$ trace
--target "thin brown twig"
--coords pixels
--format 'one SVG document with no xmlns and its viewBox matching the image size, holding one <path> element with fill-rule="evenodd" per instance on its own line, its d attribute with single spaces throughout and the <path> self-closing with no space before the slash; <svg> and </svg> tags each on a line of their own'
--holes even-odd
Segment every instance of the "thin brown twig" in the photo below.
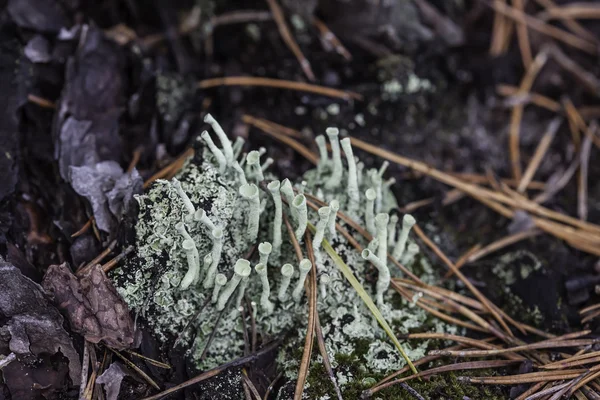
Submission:
<svg viewBox="0 0 600 400">
<path fill-rule="evenodd" d="M 310 63 L 300 49 L 293 37 L 288 27 L 282 10 L 276 0 L 266 0 L 271 10 L 274 19 L 277 25 L 280 35 L 287 46 L 292 52 L 298 61 L 307 78 L 312 82 L 316 80 L 311 68 Z"/>
<path fill-rule="evenodd" d="M 259 86 L 301 91 L 330 97 L 339 98 L 346 100 L 362 100 L 363 96 L 355 92 L 348 91 L 344 91 L 328 87 L 300 82 L 270 78 L 243 76 L 234 76 L 232 77 L 226 77 L 206 79 L 198 82 L 198 88 L 204 89 L 222 86 Z"/>
<path fill-rule="evenodd" d="M 28 94 L 27 98 L 29 102 L 36 104 L 41 107 L 43 108 L 54 109 L 56 108 L 56 103 L 49 100 L 33 94 Z"/>
</svg>

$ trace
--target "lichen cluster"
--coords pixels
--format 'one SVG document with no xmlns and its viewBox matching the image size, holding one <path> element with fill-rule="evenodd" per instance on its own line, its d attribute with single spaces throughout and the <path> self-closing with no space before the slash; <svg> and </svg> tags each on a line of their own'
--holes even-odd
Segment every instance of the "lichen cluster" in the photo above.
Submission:
<svg viewBox="0 0 600 400">
<path fill-rule="evenodd" d="M 287 179 L 280 181 L 266 170 L 271 161 L 261 162 L 264 148 L 242 154 L 243 141 L 238 140 L 232 144 L 212 117 L 206 116 L 222 144 L 218 147 L 206 131 L 200 136 L 205 147 L 201 163 L 188 162 L 173 181 L 158 180 L 144 195 L 139 196 L 139 221 L 136 226 L 136 255 L 122 268 L 113 272 L 120 294 L 164 345 L 185 345 L 190 358 L 200 370 L 209 369 L 242 356 L 248 339 L 244 332 L 254 323 L 262 343 L 285 333 L 287 339 L 278 356 L 278 366 L 291 381 L 296 377 L 299 361 L 297 349 L 302 347 L 306 331 L 308 306 L 303 284 L 311 268 L 316 272 L 318 285 L 318 313 L 329 357 L 336 370 L 340 357 L 355 358 L 364 375 L 386 373 L 402 367 L 405 362 L 386 336 L 364 303 L 320 245 L 323 239 L 329 241 L 379 307 L 396 334 L 427 328 L 433 331 L 455 332 L 456 328 L 430 318 L 421 310 L 388 290 L 390 279 L 400 272 L 386 260 L 389 253 L 429 281 L 431 272 L 426 260 L 418 255 L 418 247 L 408 235 L 414 219 L 410 216 L 389 215 L 397 205 L 390 187 L 395 181 L 383 179 L 387 165 L 369 171 L 353 154 L 349 138 L 339 141 L 337 129 L 329 128 L 326 135 L 315 138 L 321 158 L 317 168 L 306 172 L 302 181 L 294 185 Z M 297 258 L 284 221 L 286 217 L 304 250 L 308 223 L 316 226 L 313 237 L 314 263 L 309 260 L 305 249 L 301 261 Z M 375 238 L 369 244 L 336 216 L 341 211 L 365 227 Z M 365 250 L 360 254 L 335 228 L 336 223 L 347 229 Z M 414 346 L 403 344 L 413 360 L 426 354 L 427 341 Z M 352 372 L 343 369 L 335 371 L 342 390 L 353 380 Z M 328 205 L 313 211 L 312 195 Z M 327 138 L 331 147 L 331 155 L 326 147 Z M 205 351 L 213 330 L 214 335 Z"/>
</svg>

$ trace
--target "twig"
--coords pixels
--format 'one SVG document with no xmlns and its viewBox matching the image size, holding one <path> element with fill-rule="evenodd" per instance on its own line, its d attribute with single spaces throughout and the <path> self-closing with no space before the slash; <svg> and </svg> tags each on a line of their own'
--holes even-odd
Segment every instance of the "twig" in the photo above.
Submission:
<svg viewBox="0 0 600 400">
<path fill-rule="evenodd" d="M 276 0 L 266 0 L 271 10 L 274 19 L 277 25 L 280 34 L 283 40 L 299 62 L 302 69 L 307 77 L 311 82 L 315 82 L 315 77 L 310 66 L 310 62 L 306 58 L 300 49 L 290 32 L 284 17 L 283 12 Z"/>
<path fill-rule="evenodd" d="M 79 392 L 79 396 L 80 398 L 84 397 L 84 394 L 87 388 L 88 379 L 89 361 L 89 342 L 86 340 L 84 340 L 84 344 L 81 368 L 81 380 Z"/>
<path fill-rule="evenodd" d="M 36 104 L 41 107 L 44 108 L 55 109 L 56 107 L 56 103 L 46 99 L 33 94 L 28 94 L 27 98 L 29 102 Z"/>
<path fill-rule="evenodd" d="M 260 86 L 300 91 L 317 94 L 330 97 L 339 98 L 346 100 L 362 100 L 362 95 L 349 91 L 344 91 L 332 88 L 300 82 L 271 78 L 253 77 L 238 76 L 236 77 L 229 77 L 215 78 L 199 81 L 197 86 L 201 89 L 223 86 Z"/>
<path fill-rule="evenodd" d="M 128 255 L 134 250 L 134 246 L 130 245 L 122 251 L 122 252 L 102 266 L 102 268 L 105 273 L 108 272 L 117 265 L 117 263 L 123 259 Z"/>
</svg>

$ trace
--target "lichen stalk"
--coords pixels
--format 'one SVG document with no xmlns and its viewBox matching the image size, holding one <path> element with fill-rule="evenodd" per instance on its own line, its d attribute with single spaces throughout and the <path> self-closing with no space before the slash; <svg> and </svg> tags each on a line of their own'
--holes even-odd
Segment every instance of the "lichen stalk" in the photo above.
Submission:
<svg viewBox="0 0 600 400">
<path fill-rule="evenodd" d="M 303 194 L 298 194 L 294 199 L 292 203 L 292 208 L 296 210 L 297 218 L 297 223 L 298 225 L 295 231 L 295 236 L 298 241 L 301 241 L 303 237 L 307 227 L 308 219 L 308 212 L 307 208 L 306 199 Z"/>
<path fill-rule="evenodd" d="M 186 254 L 187 262 L 188 266 L 188 270 L 180 284 L 180 288 L 183 290 L 187 289 L 191 284 L 197 282 L 199 278 L 200 273 L 199 256 L 195 243 L 191 240 L 187 239 L 183 241 L 182 246 Z"/>
<path fill-rule="evenodd" d="M 280 192 L 280 183 L 277 179 L 269 183 L 267 187 L 271 194 L 275 205 L 275 214 L 273 219 L 272 250 L 275 257 L 279 257 L 282 241 L 282 236 L 281 232 L 283 221 L 283 217 L 282 202 Z"/>
<path fill-rule="evenodd" d="M 243 277 L 239 285 L 236 299 L 235 306 L 237 309 L 241 309 L 241 306 L 244 295 L 249 282 L 249 277 Z"/>
<path fill-rule="evenodd" d="M 297 211 L 295 207 L 293 207 L 294 193 L 292 185 L 289 179 L 286 178 L 281 182 L 280 191 L 281 194 L 287 203 L 289 207 L 291 215 L 293 220 L 297 222 Z"/>
<path fill-rule="evenodd" d="M 242 185 L 248 184 L 245 173 L 239 162 L 235 161 L 233 164 L 233 168 L 236 172 L 238 174 L 238 178 L 240 181 Z"/>
<path fill-rule="evenodd" d="M 376 233 L 374 217 L 374 207 L 375 201 L 377 194 L 376 190 L 372 188 L 368 188 L 365 193 L 366 200 L 365 205 L 365 220 L 367 231 L 374 237 Z"/>
<path fill-rule="evenodd" d="M 194 214 L 194 220 L 199 223 L 200 223 L 211 231 L 216 228 L 215 227 L 215 226 L 206 213 L 204 209 L 198 209 Z"/>
<path fill-rule="evenodd" d="M 278 299 L 281 301 L 286 301 L 287 297 L 287 290 L 289 286 L 294 272 L 294 268 L 292 264 L 287 263 L 282 266 L 281 271 L 281 277 L 280 286 L 278 292 Z"/>
<path fill-rule="evenodd" d="M 238 259 L 234 267 L 234 275 L 224 288 L 219 296 L 217 303 L 217 309 L 220 311 L 224 309 L 229 299 L 236 289 L 242 279 L 249 276 L 251 271 L 250 262 L 244 259 Z"/>
<path fill-rule="evenodd" d="M 260 257 L 259 263 L 264 265 L 267 266 L 268 264 L 269 259 L 269 255 L 271 254 L 273 248 L 270 242 L 263 242 L 258 245 L 258 249 Z"/>
<path fill-rule="evenodd" d="M 181 222 L 179 222 L 175 224 L 175 228 L 178 232 L 184 239 L 184 240 L 188 240 L 192 241 L 192 239 L 188 232 L 187 231 L 184 223 L 180 221 Z"/>
<path fill-rule="evenodd" d="M 328 222 L 330 213 L 331 211 L 330 207 L 326 206 L 318 209 L 319 220 L 316 226 L 316 230 L 315 234 L 313 238 L 312 244 L 318 271 L 320 272 L 322 268 L 322 263 L 321 248 Z"/>
<path fill-rule="evenodd" d="M 220 273 L 216 275 L 215 280 L 215 285 L 213 288 L 212 296 L 211 297 L 211 301 L 213 304 L 217 302 L 220 290 L 227 282 L 227 278 L 224 274 Z"/>
<path fill-rule="evenodd" d="M 273 303 L 269 300 L 270 292 L 270 286 L 267 274 L 267 264 L 260 263 L 255 266 L 255 271 L 259 276 L 261 281 L 262 289 L 261 293 L 260 302 L 261 307 L 267 314 L 271 314 L 274 309 Z"/>
<path fill-rule="evenodd" d="M 389 219 L 389 214 L 385 213 L 379 213 L 375 218 L 376 234 L 379 244 L 377 252 L 377 257 L 385 264 L 387 264 L 387 251 L 388 235 L 387 230 Z"/>
<path fill-rule="evenodd" d="M 378 280 L 376 286 L 376 300 L 379 305 L 383 305 L 383 295 L 388 288 L 391 280 L 389 270 L 386 264 L 369 249 L 364 249 L 361 254 L 364 259 L 372 263 L 378 270 Z"/>
<path fill-rule="evenodd" d="M 419 253 L 419 248 L 418 244 L 414 243 L 412 243 L 408 245 L 405 253 L 401 258 L 400 262 L 403 264 L 409 264 L 413 261 L 415 256 Z"/>
<path fill-rule="evenodd" d="M 260 164 L 260 155 L 259 151 L 253 150 L 247 154 L 246 159 L 246 174 L 247 178 L 256 180 L 258 182 L 264 180 L 264 176 Z"/>
<path fill-rule="evenodd" d="M 227 165 L 227 161 L 223 153 L 214 143 L 212 139 L 207 131 L 202 131 L 201 136 L 202 140 L 206 143 L 209 149 L 214 156 L 218 164 L 220 174 L 221 173 L 225 173 Z"/>
<path fill-rule="evenodd" d="M 345 154 L 348 166 L 348 170 L 347 191 L 349 201 L 348 208 L 351 211 L 355 211 L 358 207 L 358 205 L 360 198 L 357 169 L 356 162 L 354 157 L 352 148 L 350 138 L 345 138 L 340 141 L 343 150 Z"/>
<path fill-rule="evenodd" d="M 218 122 L 213 118 L 211 114 L 207 114 L 204 118 L 204 122 L 209 123 L 219 138 L 220 141 L 223 148 L 223 152 L 228 166 L 232 164 L 235 158 L 232 146 L 230 141 L 228 137 Z"/>
<path fill-rule="evenodd" d="M 395 260 L 399 260 L 402 256 L 404 252 L 410 230 L 415 225 L 416 221 L 414 217 L 410 214 L 406 214 L 403 218 L 402 223 L 402 228 L 392 254 Z"/>
<path fill-rule="evenodd" d="M 188 196 L 183 189 L 180 182 L 177 178 L 173 178 L 171 183 L 180 197 L 186 210 L 188 214 L 189 215 L 193 215 L 195 212 L 195 208 Z"/>
<path fill-rule="evenodd" d="M 330 202 L 329 206 L 330 210 L 330 215 L 329 215 L 327 224 L 329 233 L 332 238 L 335 238 L 337 233 L 336 228 L 336 221 L 337 213 L 340 207 L 339 202 L 338 200 L 334 199 Z"/>
<path fill-rule="evenodd" d="M 255 184 L 246 184 L 239 187 L 239 192 L 242 197 L 247 200 L 249 204 L 248 208 L 247 227 L 248 242 L 255 242 L 258 236 L 261 204 L 260 206 L 259 189 Z"/>
<path fill-rule="evenodd" d="M 211 231 L 212 241 L 213 247 L 212 245 L 211 256 L 212 262 L 207 272 L 203 285 L 205 289 L 211 288 L 214 283 L 214 279 L 217 272 L 217 268 L 221 259 L 223 244 L 223 232 L 222 228 L 218 227 Z"/>
<path fill-rule="evenodd" d="M 321 135 L 318 135 L 315 139 L 315 141 L 317 145 L 319 153 L 319 161 L 317 167 L 319 173 L 321 173 L 323 169 L 327 166 L 329 162 L 325 136 Z"/>
<path fill-rule="evenodd" d="M 332 173 L 330 177 L 325 184 L 326 189 L 334 189 L 340 185 L 343 173 L 343 169 L 339 139 L 339 130 L 336 128 L 327 128 L 326 133 L 329 139 L 331 145 L 332 153 L 332 165 L 333 163 Z"/>
<path fill-rule="evenodd" d="M 304 284 L 308 274 L 312 268 L 312 264 L 309 259 L 305 259 L 300 260 L 299 267 L 299 271 L 300 275 L 297 282 L 295 287 L 292 293 L 292 297 L 294 301 L 299 302 L 301 298 L 304 288 Z"/>
<path fill-rule="evenodd" d="M 244 137 L 238 136 L 237 136 L 232 146 L 234 158 L 234 160 L 237 160 L 242 152 L 245 141 Z"/>
<path fill-rule="evenodd" d="M 261 166 L 261 171 L 263 172 L 265 171 L 274 163 L 274 159 L 269 157 Z"/>
</svg>

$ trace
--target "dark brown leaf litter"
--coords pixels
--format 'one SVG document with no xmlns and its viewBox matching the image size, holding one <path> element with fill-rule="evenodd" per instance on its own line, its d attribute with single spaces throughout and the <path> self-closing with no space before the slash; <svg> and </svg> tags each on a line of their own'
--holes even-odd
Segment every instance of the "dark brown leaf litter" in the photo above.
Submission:
<svg viewBox="0 0 600 400">
<path fill-rule="evenodd" d="M 42 284 L 60 310 L 66 314 L 73 331 L 79 333 L 88 341 L 94 343 L 102 343 L 114 349 L 124 349 L 132 347 L 134 340 L 134 325 L 127 306 L 120 297 L 112 284 L 103 271 L 100 265 L 93 266 L 88 273 L 78 279 L 71 271 L 67 263 L 59 265 L 52 265 L 48 268 Z"/>
<path fill-rule="evenodd" d="M 4 354 L 14 353 L 18 358 L 3 369 L 4 381 L 15 398 L 28 398 L 30 396 L 19 397 L 19 393 L 26 394 L 32 392 L 61 392 L 68 388 L 68 378 L 75 386 L 80 383 L 81 364 L 79 355 L 75 349 L 71 337 L 63 327 L 63 318 L 56 308 L 48 301 L 41 287 L 26 277 L 14 266 L 0 258 L 0 351 Z M 12 375 L 15 379 L 5 379 Z"/>
</svg>

